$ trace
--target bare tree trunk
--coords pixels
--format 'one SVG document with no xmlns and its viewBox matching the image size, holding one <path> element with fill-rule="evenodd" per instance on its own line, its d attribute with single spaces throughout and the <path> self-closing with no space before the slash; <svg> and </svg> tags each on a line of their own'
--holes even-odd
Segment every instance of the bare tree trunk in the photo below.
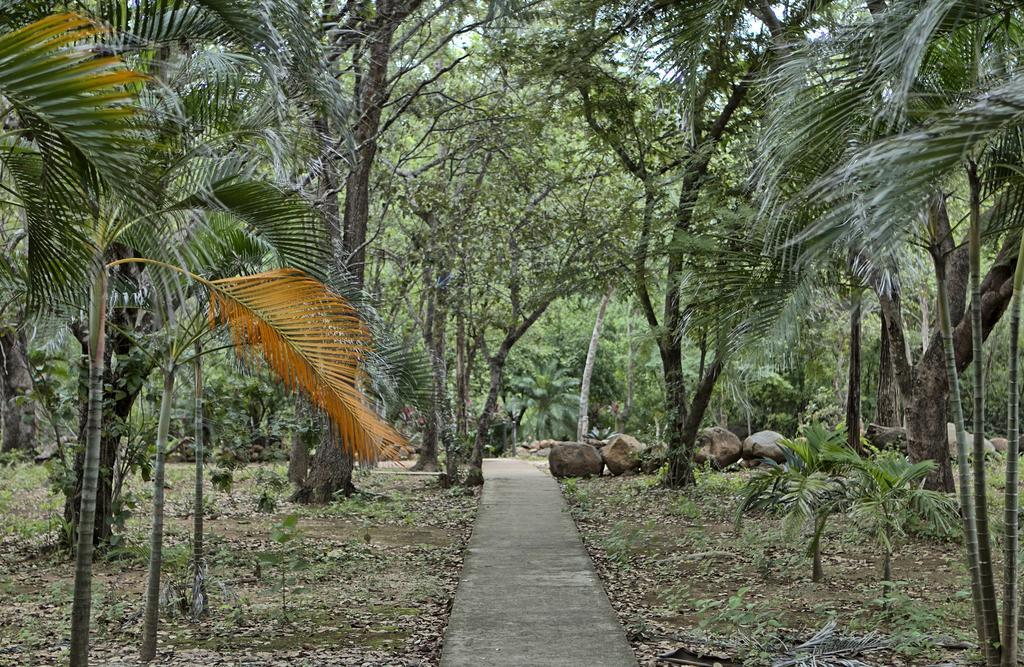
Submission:
<svg viewBox="0 0 1024 667">
<path fill-rule="evenodd" d="M 615 426 L 616 431 L 621 431 L 627 423 L 632 411 L 633 402 L 634 380 L 634 345 L 631 322 L 632 318 L 632 313 L 627 314 L 626 325 L 627 351 L 626 388 L 625 402 Z"/>
<path fill-rule="evenodd" d="M 293 495 L 293 501 L 305 504 L 326 504 L 335 499 L 338 493 L 349 498 L 356 490 L 352 480 L 354 459 L 342 449 L 332 426 L 328 425 L 327 436 L 322 438 L 312 459 L 309 473 L 304 483 Z"/>
<path fill-rule="evenodd" d="M 194 439 L 195 475 L 193 513 L 193 564 L 192 615 L 193 619 L 201 619 L 206 613 L 207 589 L 206 585 L 207 571 L 204 546 L 204 481 L 205 431 L 202 366 L 202 346 L 198 341 L 195 345 L 194 376 Z"/>
<path fill-rule="evenodd" d="M 614 292 L 614 287 L 610 287 L 605 294 L 600 302 L 592 334 L 590 341 L 580 388 L 579 410 L 577 432 L 577 441 L 582 442 L 589 429 L 589 393 L 600 335 L 606 312 L 607 306 Z"/>
<path fill-rule="evenodd" d="M 465 318 L 460 309 L 456 317 L 457 328 L 456 333 L 456 403 L 455 412 L 456 434 L 461 437 L 465 437 L 468 433 L 469 370 L 469 365 L 467 357 L 467 344 L 465 326 Z"/>
<path fill-rule="evenodd" d="M 880 314 L 882 325 L 880 336 L 879 370 L 876 400 L 876 412 L 874 422 L 880 425 L 892 427 L 899 426 L 902 422 L 899 412 L 899 391 L 894 369 L 891 348 L 892 344 L 887 325 L 884 310 Z"/>
<path fill-rule="evenodd" d="M 29 396 L 33 386 L 27 353 L 27 345 L 24 332 L 11 328 L 0 333 L 0 396 L 2 396 L 3 438 L 0 452 L 20 451 L 31 453 L 35 446 L 36 424 L 34 405 Z"/>
<path fill-rule="evenodd" d="M 496 410 L 502 379 L 504 361 L 503 357 L 489 359 L 489 369 L 490 377 L 488 394 L 478 419 L 473 448 L 465 482 L 466 486 L 478 486 L 483 484 L 482 467 L 483 447 L 493 420 L 493 415 Z"/>
<path fill-rule="evenodd" d="M 288 473 L 288 477 L 291 484 L 297 488 L 302 486 L 306 479 L 309 465 L 309 458 L 306 440 L 300 432 L 296 431 L 292 433 L 292 439 L 289 456 Z"/>
<path fill-rule="evenodd" d="M 853 451 L 862 451 L 860 433 L 861 425 L 861 305 L 862 299 L 860 287 L 853 287 L 852 304 L 850 316 L 850 345 L 846 408 L 846 417 L 848 444 Z"/>
<path fill-rule="evenodd" d="M 159 620 L 160 586 L 162 562 L 162 546 L 164 515 L 165 454 L 173 399 L 175 367 L 172 361 L 165 372 L 164 384 L 161 399 L 156 441 L 156 450 L 153 481 L 154 488 L 152 521 L 150 539 L 150 549 L 140 654 L 141 661 L 148 662 L 156 657 L 157 633 Z"/>
<path fill-rule="evenodd" d="M 103 410 L 103 390 L 102 383 L 104 371 L 107 286 L 106 268 L 100 268 L 93 284 L 90 297 L 89 334 L 89 351 L 90 365 L 88 395 L 88 409 L 82 482 L 81 503 L 79 517 L 71 627 L 70 667 L 87 667 L 89 660 L 89 639 L 90 633 L 92 566 L 94 543 L 93 535 L 95 520 Z"/>
</svg>

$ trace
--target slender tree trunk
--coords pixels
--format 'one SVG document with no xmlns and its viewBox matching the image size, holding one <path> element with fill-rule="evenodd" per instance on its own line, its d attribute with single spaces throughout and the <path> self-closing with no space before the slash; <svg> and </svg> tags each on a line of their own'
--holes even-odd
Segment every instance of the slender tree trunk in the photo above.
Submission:
<svg viewBox="0 0 1024 667">
<path fill-rule="evenodd" d="M 1020 436 L 1019 413 L 1019 348 L 1021 305 L 1021 292 L 1024 287 L 1024 239 L 1022 239 L 1014 276 L 1014 288 L 1010 308 L 1010 328 L 1009 393 L 1006 466 L 1004 509 L 1004 566 L 1003 579 L 1004 583 L 1002 629 L 1002 667 L 1016 667 L 1018 651 L 1019 605 L 1019 468 L 1019 448 Z"/>
<path fill-rule="evenodd" d="M 891 347 L 892 343 L 888 330 L 885 313 L 883 311 L 879 313 L 882 323 L 880 337 L 879 370 L 876 403 L 875 423 L 893 428 L 902 424 L 899 413 L 899 391 L 893 363 Z"/>
<path fill-rule="evenodd" d="M 97 483 L 99 474 L 100 442 L 102 426 L 105 331 L 107 288 L 107 273 L 105 267 L 100 267 L 91 289 L 90 302 L 89 336 L 90 371 L 89 376 L 89 400 L 82 481 L 81 505 L 79 517 L 71 629 L 70 667 L 87 667 L 89 659 L 89 637 L 90 627 L 93 539 L 95 520 Z"/>
<path fill-rule="evenodd" d="M 945 262 L 938 257 L 935 262 L 938 297 L 939 322 L 946 363 L 947 381 L 950 389 L 957 442 L 957 461 L 959 477 L 958 487 L 963 517 L 968 566 L 971 574 L 971 587 L 976 629 L 981 646 L 990 647 L 986 613 L 982 597 L 981 574 L 978 556 L 978 533 L 976 527 L 976 515 L 970 485 L 971 480 L 968 459 L 968 450 L 952 334 L 952 325 L 945 267 Z M 908 408 L 908 423 L 910 413 Z"/>
<path fill-rule="evenodd" d="M 984 401 L 985 391 L 983 345 L 984 341 L 981 298 L 981 246 L 980 185 L 973 161 L 968 167 L 968 178 L 970 186 L 970 224 L 969 237 L 972 347 L 973 351 L 973 385 L 972 389 L 974 442 L 973 447 L 974 487 L 979 569 L 981 573 L 981 589 L 985 616 L 987 643 L 985 647 L 986 659 L 991 667 L 998 667 L 1001 661 L 999 644 L 1001 636 L 998 627 L 998 603 L 996 598 L 989 526 L 984 441 Z"/>
<path fill-rule="evenodd" d="M 626 382 L 626 388 L 625 403 L 616 424 L 616 431 L 620 431 L 625 428 L 632 411 L 633 402 L 634 380 L 634 345 L 631 322 L 633 313 L 629 312 L 626 319 L 627 355 Z"/>
<path fill-rule="evenodd" d="M 468 433 L 469 372 L 467 354 L 467 345 L 464 316 L 459 308 L 456 318 L 456 401 L 455 413 L 456 433 L 459 437 L 465 437 Z"/>
<path fill-rule="evenodd" d="M 600 302 L 592 334 L 590 341 L 580 388 L 579 412 L 577 430 L 577 441 L 582 443 L 589 429 L 589 397 L 591 382 L 601 331 L 605 317 L 607 306 L 614 292 L 614 287 L 610 287 L 605 294 Z"/>
<path fill-rule="evenodd" d="M 850 345 L 846 407 L 846 419 L 848 442 L 850 448 L 858 452 L 862 452 L 860 425 L 861 427 L 861 327 L 862 295 L 860 287 L 853 287 L 852 304 L 850 316 Z"/>
<path fill-rule="evenodd" d="M 2 396 L 3 438 L 0 452 L 21 451 L 31 454 L 35 446 L 36 424 L 34 404 L 29 395 L 33 386 L 27 352 L 27 344 L 24 333 L 20 330 L 8 329 L 0 333 L 0 396 Z"/>
<path fill-rule="evenodd" d="M 140 658 L 144 663 L 155 659 L 157 644 L 157 630 L 159 622 L 160 587 L 162 561 L 162 547 L 164 512 L 165 453 L 174 396 L 175 363 L 171 362 L 165 372 L 156 439 L 156 449 L 153 482 L 154 486 L 153 505 L 153 514 L 150 538 L 150 550 Z"/>
<path fill-rule="evenodd" d="M 440 392 L 439 382 L 446 382 L 446 378 L 438 374 L 438 367 L 444 364 L 443 321 L 440 325 L 442 335 L 440 344 L 436 335 L 438 331 L 438 319 L 444 319 L 445 315 L 439 307 L 440 291 L 436 284 L 432 263 L 436 262 L 434 238 L 437 232 L 437 217 L 429 212 L 421 212 L 420 216 L 428 223 L 432 240 L 423 272 L 423 284 L 427 286 L 427 306 L 422 328 L 422 334 L 432 369 L 432 395 L 431 408 L 427 416 L 419 456 L 413 469 L 435 471 L 438 467 L 437 453 L 439 433 L 442 427 L 439 421 L 441 414 L 438 404 Z"/>
<path fill-rule="evenodd" d="M 193 619 L 202 618 L 206 613 L 206 601 L 207 597 L 206 580 L 207 568 L 205 559 L 204 536 L 204 464 L 205 451 L 204 408 L 202 364 L 202 346 L 198 341 L 195 345 L 194 376 L 194 440 L 195 474 L 193 520 L 193 559 L 192 614 Z"/>
<path fill-rule="evenodd" d="M 821 582 L 824 578 L 821 549 L 821 540 L 827 519 L 827 514 L 824 514 L 815 520 L 815 530 L 813 536 L 813 542 L 811 546 L 813 554 L 812 577 L 812 582 Z"/>
<path fill-rule="evenodd" d="M 919 299 L 921 314 L 920 330 L 922 342 L 922 355 L 927 352 L 930 339 L 931 339 L 929 304 L 929 300 L 926 295 L 922 294 Z"/>
</svg>

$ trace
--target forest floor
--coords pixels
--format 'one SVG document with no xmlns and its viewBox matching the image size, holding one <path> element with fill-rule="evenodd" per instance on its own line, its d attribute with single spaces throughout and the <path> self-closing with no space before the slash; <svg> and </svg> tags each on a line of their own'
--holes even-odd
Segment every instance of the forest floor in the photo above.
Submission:
<svg viewBox="0 0 1024 667">
<path fill-rule="evenodd" d="M 429 478 L 357 473 L 356 485 L 375 497 L 355 497 L 317 508 L 288 504 L 284 465 L 254 464 L 236 471 L 232 492 L 207 490 L 206 547 L 210 569 L 208 583 L 211 611 L 202 623 L 191 623 L 170 605 L 162 609 L 157 663 L 172 665 L 436 665 L 477 502 L 476 498 L 442 490 Z M 55 545 L 62 498 L 48 491 L 45 468 L 20 464 L 0 469 L 0 658 L 0 665 L 48 665 L 67 662 L 73 563 Z M 95 563 L 93 590 L 93 665 L 134 664 L 137 658 L 146 567 L 151 488 L 136 478 L 129 491 L 138 504 L 126 525 L 124 542 Z M 163 588 L 171 592 L 191 586 L 188 568 L 192 522 L 193 464 L 168 464 Z"/>
<path fill-rule="evenodd" d="M 654 476 L 563 480 L 562 487 L 578 527 L 641 664 L 654 665 L 656 656 L 681 648 L 731 659 L 746 658 L 745 665 L 770 664 L 770 657 L 804 641 L 834 618 L 841 633 L 862 636 L 873 631 L 888 635 L 892 649 L 860 657 L 870 665 L 973 665 L 978 653 L 969 645 L 973 628 L 968 577 L 958 540 L 928 540 L 912 537 L 898 548 L 894 561 L 894 589 L 885 608 L 881 580 L 880 550 L 843 517 L 833 517 L 823 541 L 824 582 L 813 583 L 804 543 L 788 543 L 777 518 L 763 515 L 746 517 L 738 533 L 735 526 L 736 495 L 749 472 L 701 472 L 696 487 L 682 492 L 662 488 Z"/>
</svg>

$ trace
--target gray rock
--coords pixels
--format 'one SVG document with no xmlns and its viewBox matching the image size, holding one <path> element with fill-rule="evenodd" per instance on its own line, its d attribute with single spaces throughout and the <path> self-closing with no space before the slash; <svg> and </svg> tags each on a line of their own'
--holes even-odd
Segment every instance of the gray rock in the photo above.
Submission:
<svg viewBox="0 0 1024 667">
<path fill-rule="evenodd" d="M 907 438 L 906 429 L 899 427 L 888 427 L 872 423 L 869 424 L 864 432 L 865 439 L 873 446 L 880 450 L 889 450 L 900 451 L 905 453 L 907 449 Z"/>
<path fill-rule="evenodd" d="M 956 437 L 956 426 L 952 423 L 947 423 L 947 441 L 950 458 L 956 459 L 958 451 L 958 447 Z M 987 455 L 992 454 L 996 454 L 997 450 L 992 441 L 986 438 L 984 441 L 984 450 Z M 974 434 L 966 431 L 967 447 L 969 453 L 973 451 L 973 444 Z"/>
<path fill-rule="evenodd" d="M 779 443 L 785 437 L 775 431 L 759 431 L 749 436 L 743 441 L 742 450 L 742 457 L 746 460 L 767 458 L 782 464 L 786 460 Z"/>
</svg>

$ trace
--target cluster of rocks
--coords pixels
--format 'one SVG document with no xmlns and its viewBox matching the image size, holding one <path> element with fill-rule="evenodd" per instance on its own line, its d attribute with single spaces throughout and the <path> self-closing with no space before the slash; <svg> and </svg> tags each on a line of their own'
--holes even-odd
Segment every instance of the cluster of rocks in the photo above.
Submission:
<svg viewBox="0 0 1024 667">
<path fill-rule="evenodd" d="M 632 435 L 618 434 L 604 441 L 570 442 L 551 440 L 539 440 L 517 448 L 518 455 L 547 457 L 552 475 L 559 477 L 579 477 L 600 476 L 606 467 L 611 475 L 619 475 L 655 471 L 666 461 L 666 453 L 663 447 L 644 445 Z M 781 433 L 769 430 L 755 432 L 742 440 L 730 430 L 720 427 L 711 427 L 699 432 L 696 441 L 695 463 L 701 466 L 707 464 L 716 469 L 723 470 L 731 466 L 754 467 L 767 460 L 784 463 L 786 458 L 780 444 L 784 437 Z M 907 438 L 905 429 L 869 424 L 865 430 L 865 438 L 877 449 L 907 451 Z M 1009 443 L 1004 437 L 984 440 L 986 453 L 1004 454 Z M 947 436 L 950 456 L 955 458 L 957 449 L 955 426 L 948 423 Z M 969 442 L 973 441 L 973 434 L 967 433 Z"/>
<path fill-rule="evenodd" d="M 557 477 L 589 477 L 603 474 L 605 467 L 613 475 L 633 474 L 641 470 L 645 452 L 649 449 L 632 435 L 618 434 L 604 441 L 572 442 L 547 440 L 539 441 L 521 449 L 533 455 L 542 456 L 546 453 L 551 473 Z"/>
<path fill-rule="evenodd" d="M 881 450 L 893 450 L 907 453 L 908 440 L 906 430 L 901 427 L 887 427 L 872 423 L 867 426 L 864 432 L 865 439 L 873 446 Z M 987 455 L 1005 454 L 1009 443 L 1006 438 L 997 437 L 992 439 L 984 438 L 984 448 Z M 947 423 L 947 444 L 950 458 L 955 459 L 957 454 L 956 426 L 952 423 Z M 973 447 L 974 435 L 968 431 L 966 435 L 969 449 Z"/>
</svg>

